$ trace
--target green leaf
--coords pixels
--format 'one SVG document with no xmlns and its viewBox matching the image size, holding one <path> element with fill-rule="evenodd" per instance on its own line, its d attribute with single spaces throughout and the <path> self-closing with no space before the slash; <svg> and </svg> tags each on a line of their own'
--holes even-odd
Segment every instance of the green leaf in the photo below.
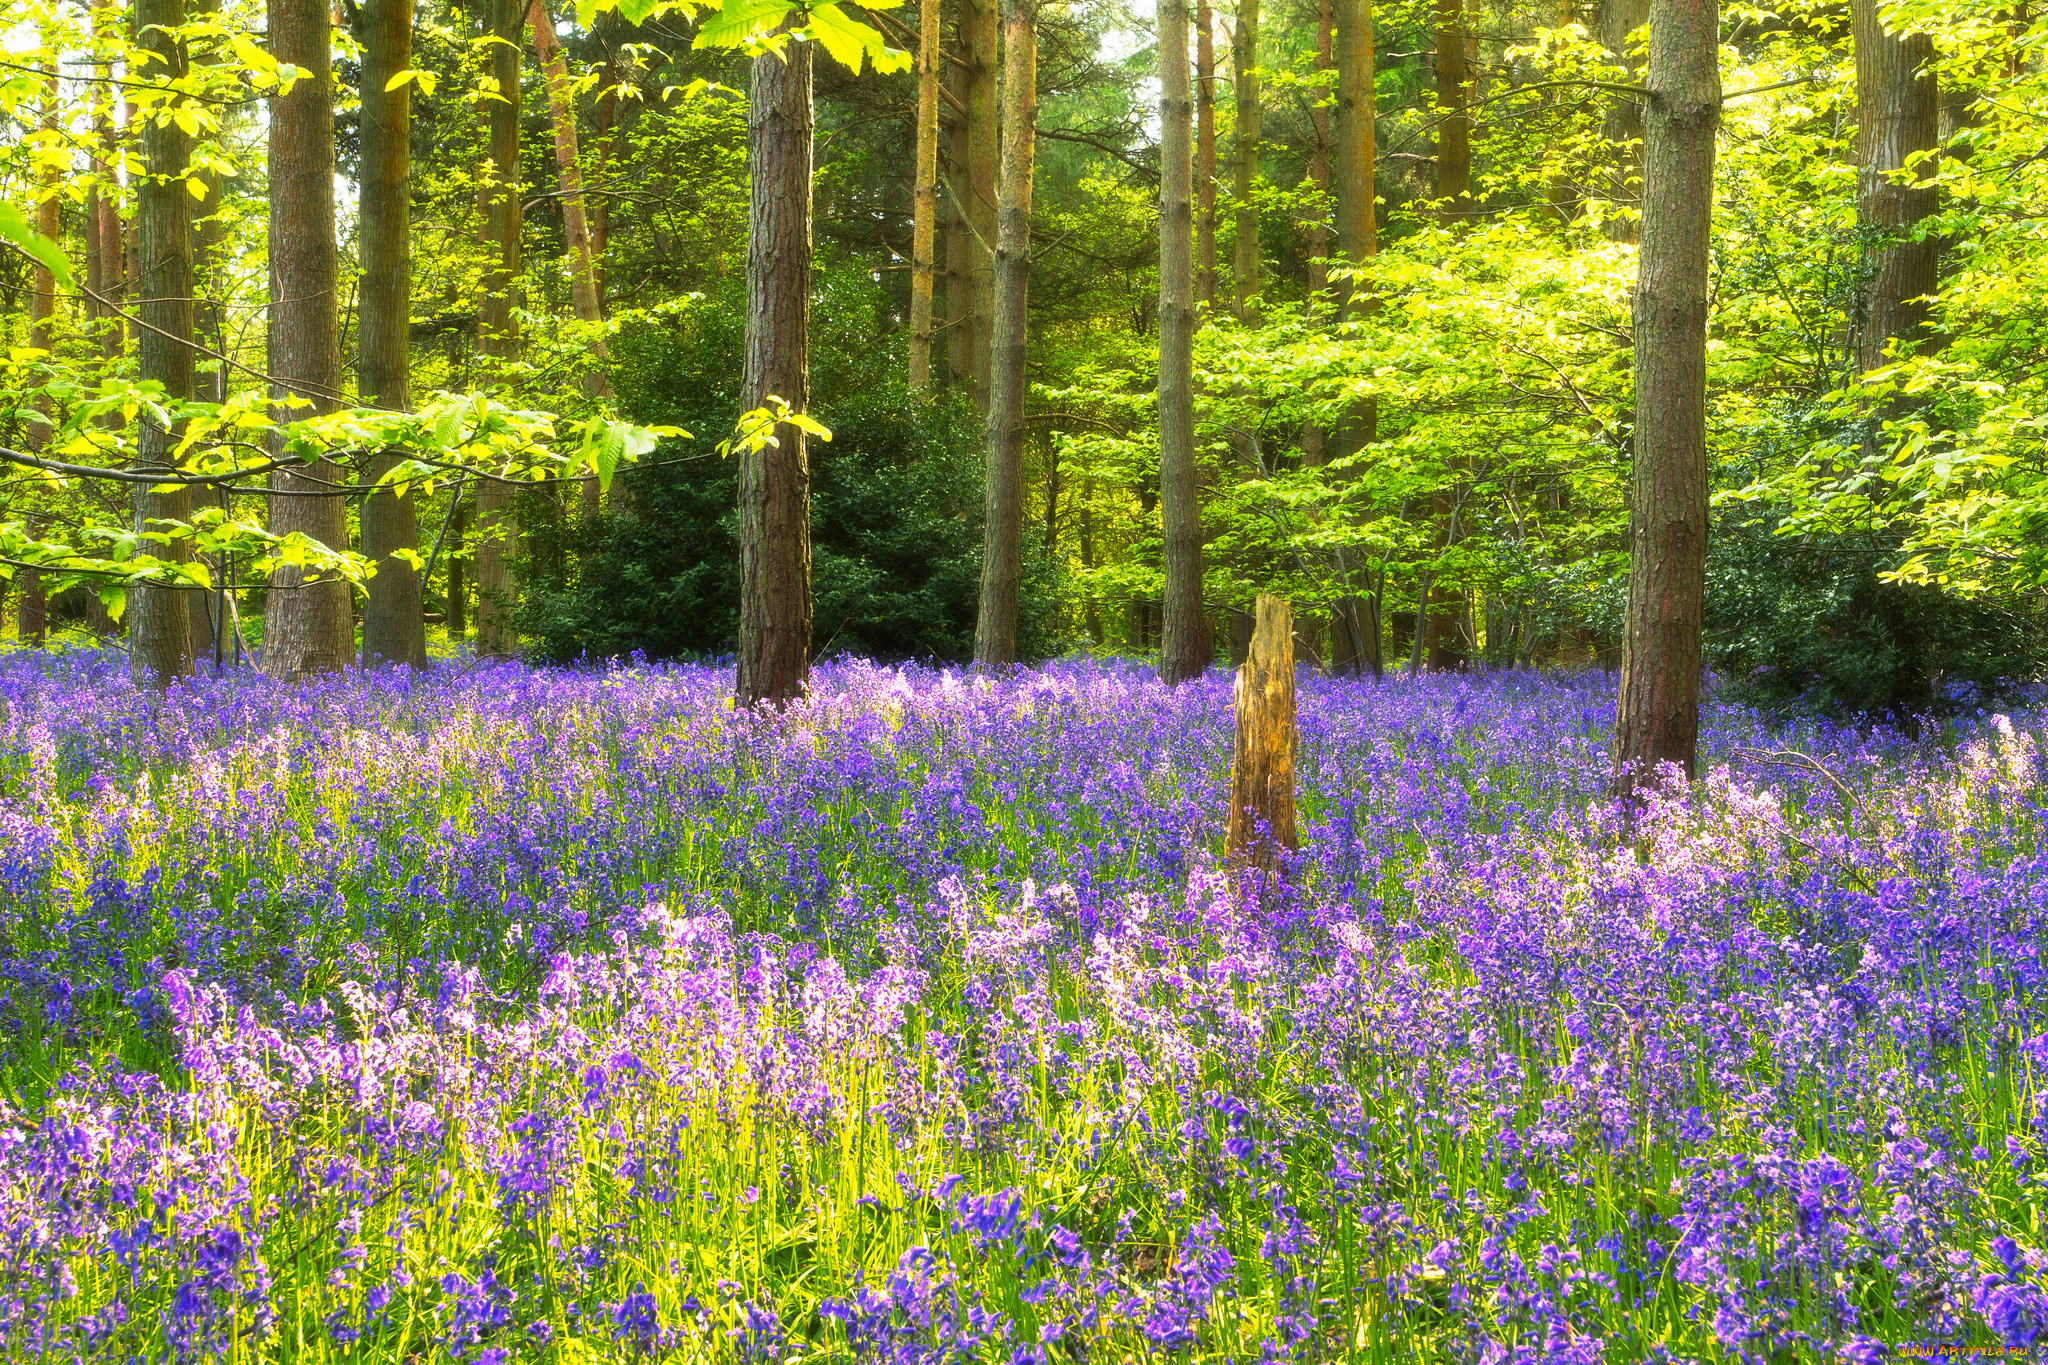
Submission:
<svg viewBox="0 0 2048 1365">
<path fill-rule="evenodd" d="M 725 0 L 715 15 L 704 19 L 692 44 L 693 48 L 736 48 L 777 28 L 792 9 L 789 0 Z"/>
<path fill-rule="evenodd" d="M 812 9 L 804 33 L 820 44 L 830 56 L 855 74 L 861 73 L 863 58 L 872 61 L 877 72 L 884 73 L 909 69 L 913 59 L 909 53 L 888 47 L 879 31 L 851 16 L 836 3 L 827 2 Z"/>
<path fill-rule="evenodd" d="M 11 204 L 0 203 L 0 239 L 11 243 L 48 269 L 56 280 L 68 287 L 74 282 L 63 252 L 57 243 L 37 233 L 25 215 Z"/>
</svg>

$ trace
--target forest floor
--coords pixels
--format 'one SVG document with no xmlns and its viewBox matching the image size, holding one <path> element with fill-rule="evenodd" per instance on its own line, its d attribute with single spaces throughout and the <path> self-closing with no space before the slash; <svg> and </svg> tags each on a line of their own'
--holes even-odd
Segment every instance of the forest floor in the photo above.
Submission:
<svg viewBox="0 0 2048 1365">
<path fill-rule="evenodd" d="M 1232 730 L 1227 676 L 1168 691 L 1131 664 L 1067 663 L 990 679 L 835 662 L 790 717 L 734 713 L 726 669 L 664 666 L 581 672 L 448 665 L 285 687 L 242 673 L 139 694 L 117 660 L 82 652 L 0 658 L 0 1353 L 13 1360 L 601 1361 L 676 1360 L 1844 1360 L 2030 1345 L 2048 1329 L 2042 917 L 2048 902 L 2041 713 L 1966 717 L 1911 739 L 1710 707 L 1696 788 L 1656 804 L 1627 844 L 1604 797 L 1613 683 L 1596 673 L 1303 682 L 1300 860 L 1269 886 L 1235 886 L 1217 868 Z"/>
</svg>

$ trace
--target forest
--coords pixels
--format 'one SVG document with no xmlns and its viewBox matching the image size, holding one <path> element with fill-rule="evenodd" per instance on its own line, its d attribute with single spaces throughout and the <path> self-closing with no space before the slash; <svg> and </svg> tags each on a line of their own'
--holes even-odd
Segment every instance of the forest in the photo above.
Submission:
<svg viewBox="0 0 2048 1365">
<path fill-rule="evenodd" d="M 2048 18 L 2026 0 L 1558 0 L 1157 0 L 338 0 L 0 0 L 0 583 L 0 1361 L 381 1365 L 1068 1365 L 1694 1365 L 2034 1358 L 2048 1330 Z"/>
</svg>

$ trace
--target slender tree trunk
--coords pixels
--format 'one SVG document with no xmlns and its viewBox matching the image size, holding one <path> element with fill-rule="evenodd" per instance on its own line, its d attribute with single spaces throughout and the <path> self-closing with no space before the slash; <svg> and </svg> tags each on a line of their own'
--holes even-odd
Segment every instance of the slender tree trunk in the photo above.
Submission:
<svg viewBox="0 0 2048 1365">
<path fill-rule="evenodd" d="M 1605 233 L 1612 241 L 1636 242 L 1640 235 L 1644 110 L 1640 95 L 1618 95 L 1609 106 L 1603 131 L 1611 159 L 1611 182 L 1606 196 L 1613 206 L 1605 220 Z M 1652 0 L 1599 0 L 1599 35 L 1602 44 L 1623 69 L 1624 84 L 1639 81 L 1643 60 L 1632 51 L 1631 38 L 1650 18 Z"/>
<path fill-rule="evenodd" d="M 1331 147 L 1332 121 L 1330 108 L 1319 102 L 1312 111 L 1312 129 L 1314 141 L 1307 164 L 1308 178 L 1320 195 L 1327 195 L 1331 187 Z M 1319 296 L 1328 290 L 1327 260 L 1332 242 L 1328 216 L 1320 209 L 1309 221 L 1306 235 L 1309 258 L 1309 286 L 1312 294 Z M 1334 12 L 1332 0 L 1318 0 L 1315 68 L 1318 73 L 1334 71 Z"/>
<path fill-rule="evenodd" d="M 918 90 L 914 195 L 909 380 L 912 390 L 923 395 L 930 391 L 933 329 L 934 256 L 937 205 L 938 95 L 941 20 L 939 0 L 921 0 L 917 68 Z"/>
<path fill-rule="evenodd" d="M 38 263 L 31 270 L 30 324 L 28 343 L 31 348 L 54 353 L 55 341 L 56 278 L 49 268 Z M 17 608 L 17 644 L 26 647 L 42 647 L 46 632 L 46 596 L 39 571 L 24 568 L 15 574 L 22 590 Z M 37 233 L 54 241 L 60 230 L 61 174 L 53 167 L 44 169 L 36 215 Z M 46 134 L 60 131 L 58 78 L 54 67 L 47 71 L 48 94 L 40 124 Z M 30 425 L 24 443 L 30 452 L 40 452 L 47 444 L 50 428 L 44 424 L 50 417 L 45 403 L 41 413 L 44 421 Z M 32 534 L 41 534 L 43 518 L 31 517 L 28 524 Z"/>
<path fill-rule="evenodd" d="M 467 636 L 467 586 L 464 580 L 464 564 L 462 553 L 465 534 L 474 510 L 474 504 L 467 502 L 455 511 L 449 530 L 449 542 L 444 551 L 448 557 L 446 587 L 445 631 L 450 646 L 459 646 Z"/>
<path fill-rule="evenodd" d="M 1437 0 L 1434 68 L 1438 119 L 1435 193 L 1443 221 L 1454 226 L 1465 221 L 1470 215 L 1470 120 L 1467 108 L 1469 76 L 1463 0 Z"/>
<path fill-rule="evenodd" d="M 987 467 L 984 557 L 974 655 L 977 664 L 1005 665 L 1015 662 L 1018 607 L 1022 576 L 1023 458 L 1025 423 L 1027 315 L 1037 99 L 1035 9 L 1030 0 L 1005 0 L 1004 130 L 995 257 L 995 306 L 989 410 L 986 423 Z"/>
<path fill-rule="evenodd" d="M 569 250 L 572 306 L 579 321 L 592 327 L 587 344 L 592 362 L 584 368 L 580 383 L 587 396 L 603 400 L 614 396 L 605 367 L 609 360 L 608 346 L 602 331 L 601 278 L 587 212 L 578 141 L 574 86 L 545 0 L 530 0 L 526 16 L 543 74 L 549 109 L 564 223 Z M 593 517 L 601 510 L 601 488 L 594 473 L 577 480 L 583 517 Z"/>
<path fill-rule="evenodd" d="M 1865 371 L 1887 364 L 1886 347 L 1895 339 L 1907 344 L 1924 338 L 1929 316 L 1928 297 L 1937 291 L 1940 241 L 1931 233 L 1915 241 L 1915 230 L 1938 207 L 1932 155 L 1940 141 L 1940 105 L 1932 39 L 1924 33 L 1897 35 L 1885 31 L 1877 0 L 1854 0 L 1851 7 L 1856 67 L 1859 218 L 1873 240 L 1867 260 L 1869 275 L 1858 332 L 1858 368 Z"/>
<path fill-rule="evenodd" d="M 764 54 L 754 59 L 748 117 L 751 211 L 744 406 L 755 410 L 776 396 L 801 413 L 807 404 L 813 133 L 811 44 L 791 41 L 783 56 Z M 787 703 L 801 697 L 807 686 L 812 618 L 808 453 L 804 432 L 786 423 L 775 428 L 775 445 L 741 455 L 738 491 L 742 587 L 736 699 L 744 706 Z"/>
<path fill-rule="evenodd" d="M 109 360 L 119 357 L 125 348 L 126 321 L 112 310 L 123 305 L 126 291 L 125 238 L 116 203 L 114 166 L 118 164 L 118 137 L 110 111 L 104 110 L 94 116 L 91 166 L 95 186 L 86 204 L 87 222 L 88 280 L 95 294 L 107 302 L 93 305 L 92 313 L 100 320 L 97 331 L 102 357 Z M 90 0 L 91 23 L 95 34 L 103 34 L 119 20 L 113 0 Z M 103 81 L 113 75 L 111 64 L 99 63 L 96 71 Z"/>
<path fill-rule="evenodd" d="M 1236 104 L 1235 157 L 1235 217 L 1234 272 L 1236 309 L 1241 321 L 1256 322 L 1255 302 L 1260 292 L 1259 214 L 1254 199 L 1257 179 L 1260 131 L 1260 99 L 1257 63 L 1259 0 L 1238 0 L 1237 26 L 1233 38 L 1233 64 Z"/>
<path fill-rule="evenodd" d="M 1705 396 L 1707 293 L 1715 140 L 1721 108 L 1718 0 L 1653 0 L 1648 69 L 1642 236 L 1634 311 L 1634 388 L 1637 419 L 1632 440 L 1631 555 L 1617 724 L 1617 788 L 1624 796 L 1655 780 L 1658 764 L 1674 763 L 1693 775 L 1698 730 L 1704 561 L 1708 514 Z"/>
<path fill-rule="evenodd" d="M 278 381 L 271 393 L 280 420 L 294 420 L 337 408 L 341 382 L 337 302 L 338 262 L 336 235 L 330 12 L 324 0 L 268 0 L 269 43 L 277 58 L 306 72 L 285 95 L 272 97 L 269 124 L 269 177 L 270 307 L 268 311 L 268 370 Z M 266 601 L 263 661 L 264 671 L 283 678 L 343 670 L 355 659 L 351 590 L 340 581 L 304 585 L 301 570 L 288 565 L 275 571 Z M 347 549 L 346 505 L 340 497 L 304 496 L 343 481 L 332 461 L 319 460 L 272 474 L 269 522 L 274 532 L 299 532 L 335 550 Z M 306 399 L 310 406 L 287 403 L 287 399 Z"/>
<path fill-rule="evenodd" d="M 190 195 L 185 186 L 190 156 L 190 137 L 172 120 L 146 122 L 141 135 L 144 170 L 137 183 L 138 266 L 132 273 L 139 296 L 139 377 L 161 383 L 168 399 L 191 400 L 194 374 Z M 131 589 L 127 598 L 132 669 L 137 684 L 159 688 L 194 671 L 195 648 L 182 589 L 147 585 Z M 156 57 L 145 73 L 151 80 L 181 77 L 186 69 L 185 53 L 169 32 L 185 22 L 184 0 L 137 0 L 134 11 L 137 44 Z M 188 522 L 192 503 L 189 489 L 133 484 L 132 504 L 136 530 L 154 529 L 156 521 Z M 145 417 L 138 432 L 137 471 L 171 472 L 176 435 Z M 169 561 L 190 561 L 190 541 L 177 540 L 155 552 Z"/>
<path fill-rule="evenodd" d="M 1376 136 L 1374 22 L 1370 0 L 1334 0 L 1336 89 L 1333 184 L 1336 207 L 1336 256 L 1348 263 L 1363 263 L 1377 254 L 1375 166 Z M 1383 669 L 1378 594 L 1358 595 L 1360 568 L 1342 553 L 1334 557 L 1333 575 L 1346 589 L 1332 605 L 1328 650 L 1329 668 L 1338 674 L 1381 676 Z M 1361 401 L 1351 419 L 1325 438 L 1332 458 L 1350 456 L 1367 447 L 1376 435 L 1376 403 L 1370 396 Z M 1369 303 L 1348 286 L 1338 290 L 1344 317 L 1356 319 Z"/>
<path fill-rule="evenodd" d="M 1198 299 L 1205 313 L 1213 316 L 1216 305 L 1218 262 L 1216 234 L 1216 163 L 1214 13 L 1208 0 L 1201 0 L 1197 7 L 1196 104 L 1196 161 L 1194 173 L 1197 199 L 1196 216 L 1196 275 Z"/>
<path fill-rule="evenodd" d="M 363 83 L 360 120 L 359 219 L 361 275 L 357 332 L 357 379 L 363 402 L 388 411 L 409 411 L 410 233 L 410 82 L 387 92 L 391 79 L 411 63 L 412 0 L 364 0 L 360 13 Z M 388 491 L 365 495 L 361 507 L 362 552 L 377 564 L 377 573 L 368 583 L 363 622 L 362 659 L 365 667 L 396 663 L 422 669 L 428 664 L 421 573 L 401 552 L 418 553 L 420 537 L 414 491 L 401 495 Z M 371 479 L 381 479 L 402 457 L 394 451 L 374 455 L 367 468 Z"/>
<path fill-rule="evenodd" d="M 1192 342 L 1196 323 L 1192 261 L 1192 115 L 1188 55 L 1188 0 L 1162 0 L 1158 6 L 1161 142 L 1158 426 L 1164 556 L 1164 624 L 1159 669 L 1162 680 L 1175 685 L 1206 672 L 1206 625 L 1202 612 L 1203 544 L 1194 442 Z"/>
<path fill-rule="evenodd" d="M 490 184 L 486 197 L 485 245 L 488 264 L 479 311 L 479 349 L 486 359 L 505 363 L 518 357 L 519 339 L 514 309 L 521 268 L 521 185 L 519 145 L 521 30 L 527 0 L 489 0 L 489 32 L 505 41 L 491 46 L 493 75 L 500 98 L 489 102 Z M 518 536 L 513 507 L 516 491 L 512 485 L 488 479 L 478 482 L 475 511 L 479 535 L 475 567 L 478 600 L 476 614 L 477 652 L 480 657 L 505 657 L 517 651 L 517 634 L 513 619 L 517 587 L 514 565 Z"/>
<path fill-rule="evenodd" d="M 963 214 L 968 240 L 971 322 L 967 339 L 975 407 L 986 416 L 991 402 L 991 355 L 995 305 L 993 261 L 997 215 L 997 184 L 1003 123 L 998 108 L 999 23 L 996 0 L 963 0 L 959 28 L 967 69 L 965 82 L 967 181 L 956 189 L 964 197 Z"/>
<path fill-rule="evenodd" d="M 971 181 L 968 151 L 972 136 L 971 108 L 967 103 L 968 83 L 965 65 L 957 62 L 941 62 L 940 76 L 953 100 L 964 112 L 949 122 L 944 150 L 945 172 L 945 351 L 948 384 L 972 398 L 974 381 L 973 306 L 974 239 L 966 224 L 965 203 Z M 963 16 L 958 32 L 963 45 L 968 29 Z"/>
</svg>

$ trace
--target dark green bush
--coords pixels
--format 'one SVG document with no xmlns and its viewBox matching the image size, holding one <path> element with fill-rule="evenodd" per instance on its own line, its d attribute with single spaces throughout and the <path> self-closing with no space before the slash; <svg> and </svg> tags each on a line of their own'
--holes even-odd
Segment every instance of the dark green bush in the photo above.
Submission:
<svg viewBox="0 0 2048 1365">
<path fill-rule="evenodd" d="M 735 461 L 715 454 L 739 415 L 744 299 L 738 287 L 623 327 L 614 344 L 614 382 L 623 410 L 639 421 L 681 426 L 694 438 L 670 442 L 624 477 L 634 511 L 584 526 L 568 521 L 544 498 L 527 500 L 527 584 L 517 616 L 534 655 L 553 661 L 644 654 L 652 658 L 720 656 L 735 647 L 739 588 Z M 982 496 L 980 424 L 957 401 L 920 402 L 908 391 L 900 348 L 874 338 L 875 285 L 863 275 L 821 274 L 813 304 L 811 413 L 834 433 L 830 443 L 811 441 L 814 654 L 959 661 L 970 658 L 980 571 Z M 1020 610 L 1020 654 L 1033 660 L 1059 652 L 1056 573 L 1044 562 L 1032 565 Z"/>
<path fill-rule="evenodd" d="M 1881 534 L 1789 537 L 1774 535 L 1775 519 L 1732 511 L 1718 518 L 1709 552 L 1706 615 L 1707 662 L 1741 698 L 1770 710 L 1859 720 L 1885 719 L 1911 726 L 1918 717 L 1996 703 L 2018 686 L 2038 678 L 2048 658 L 2040 622 L 2017 604 L 1988 598 L 1958 598 L 1929 585 L 1886 582 L 1880 574 L 1899 559 L 1897 546 Z"/>
</svg>

